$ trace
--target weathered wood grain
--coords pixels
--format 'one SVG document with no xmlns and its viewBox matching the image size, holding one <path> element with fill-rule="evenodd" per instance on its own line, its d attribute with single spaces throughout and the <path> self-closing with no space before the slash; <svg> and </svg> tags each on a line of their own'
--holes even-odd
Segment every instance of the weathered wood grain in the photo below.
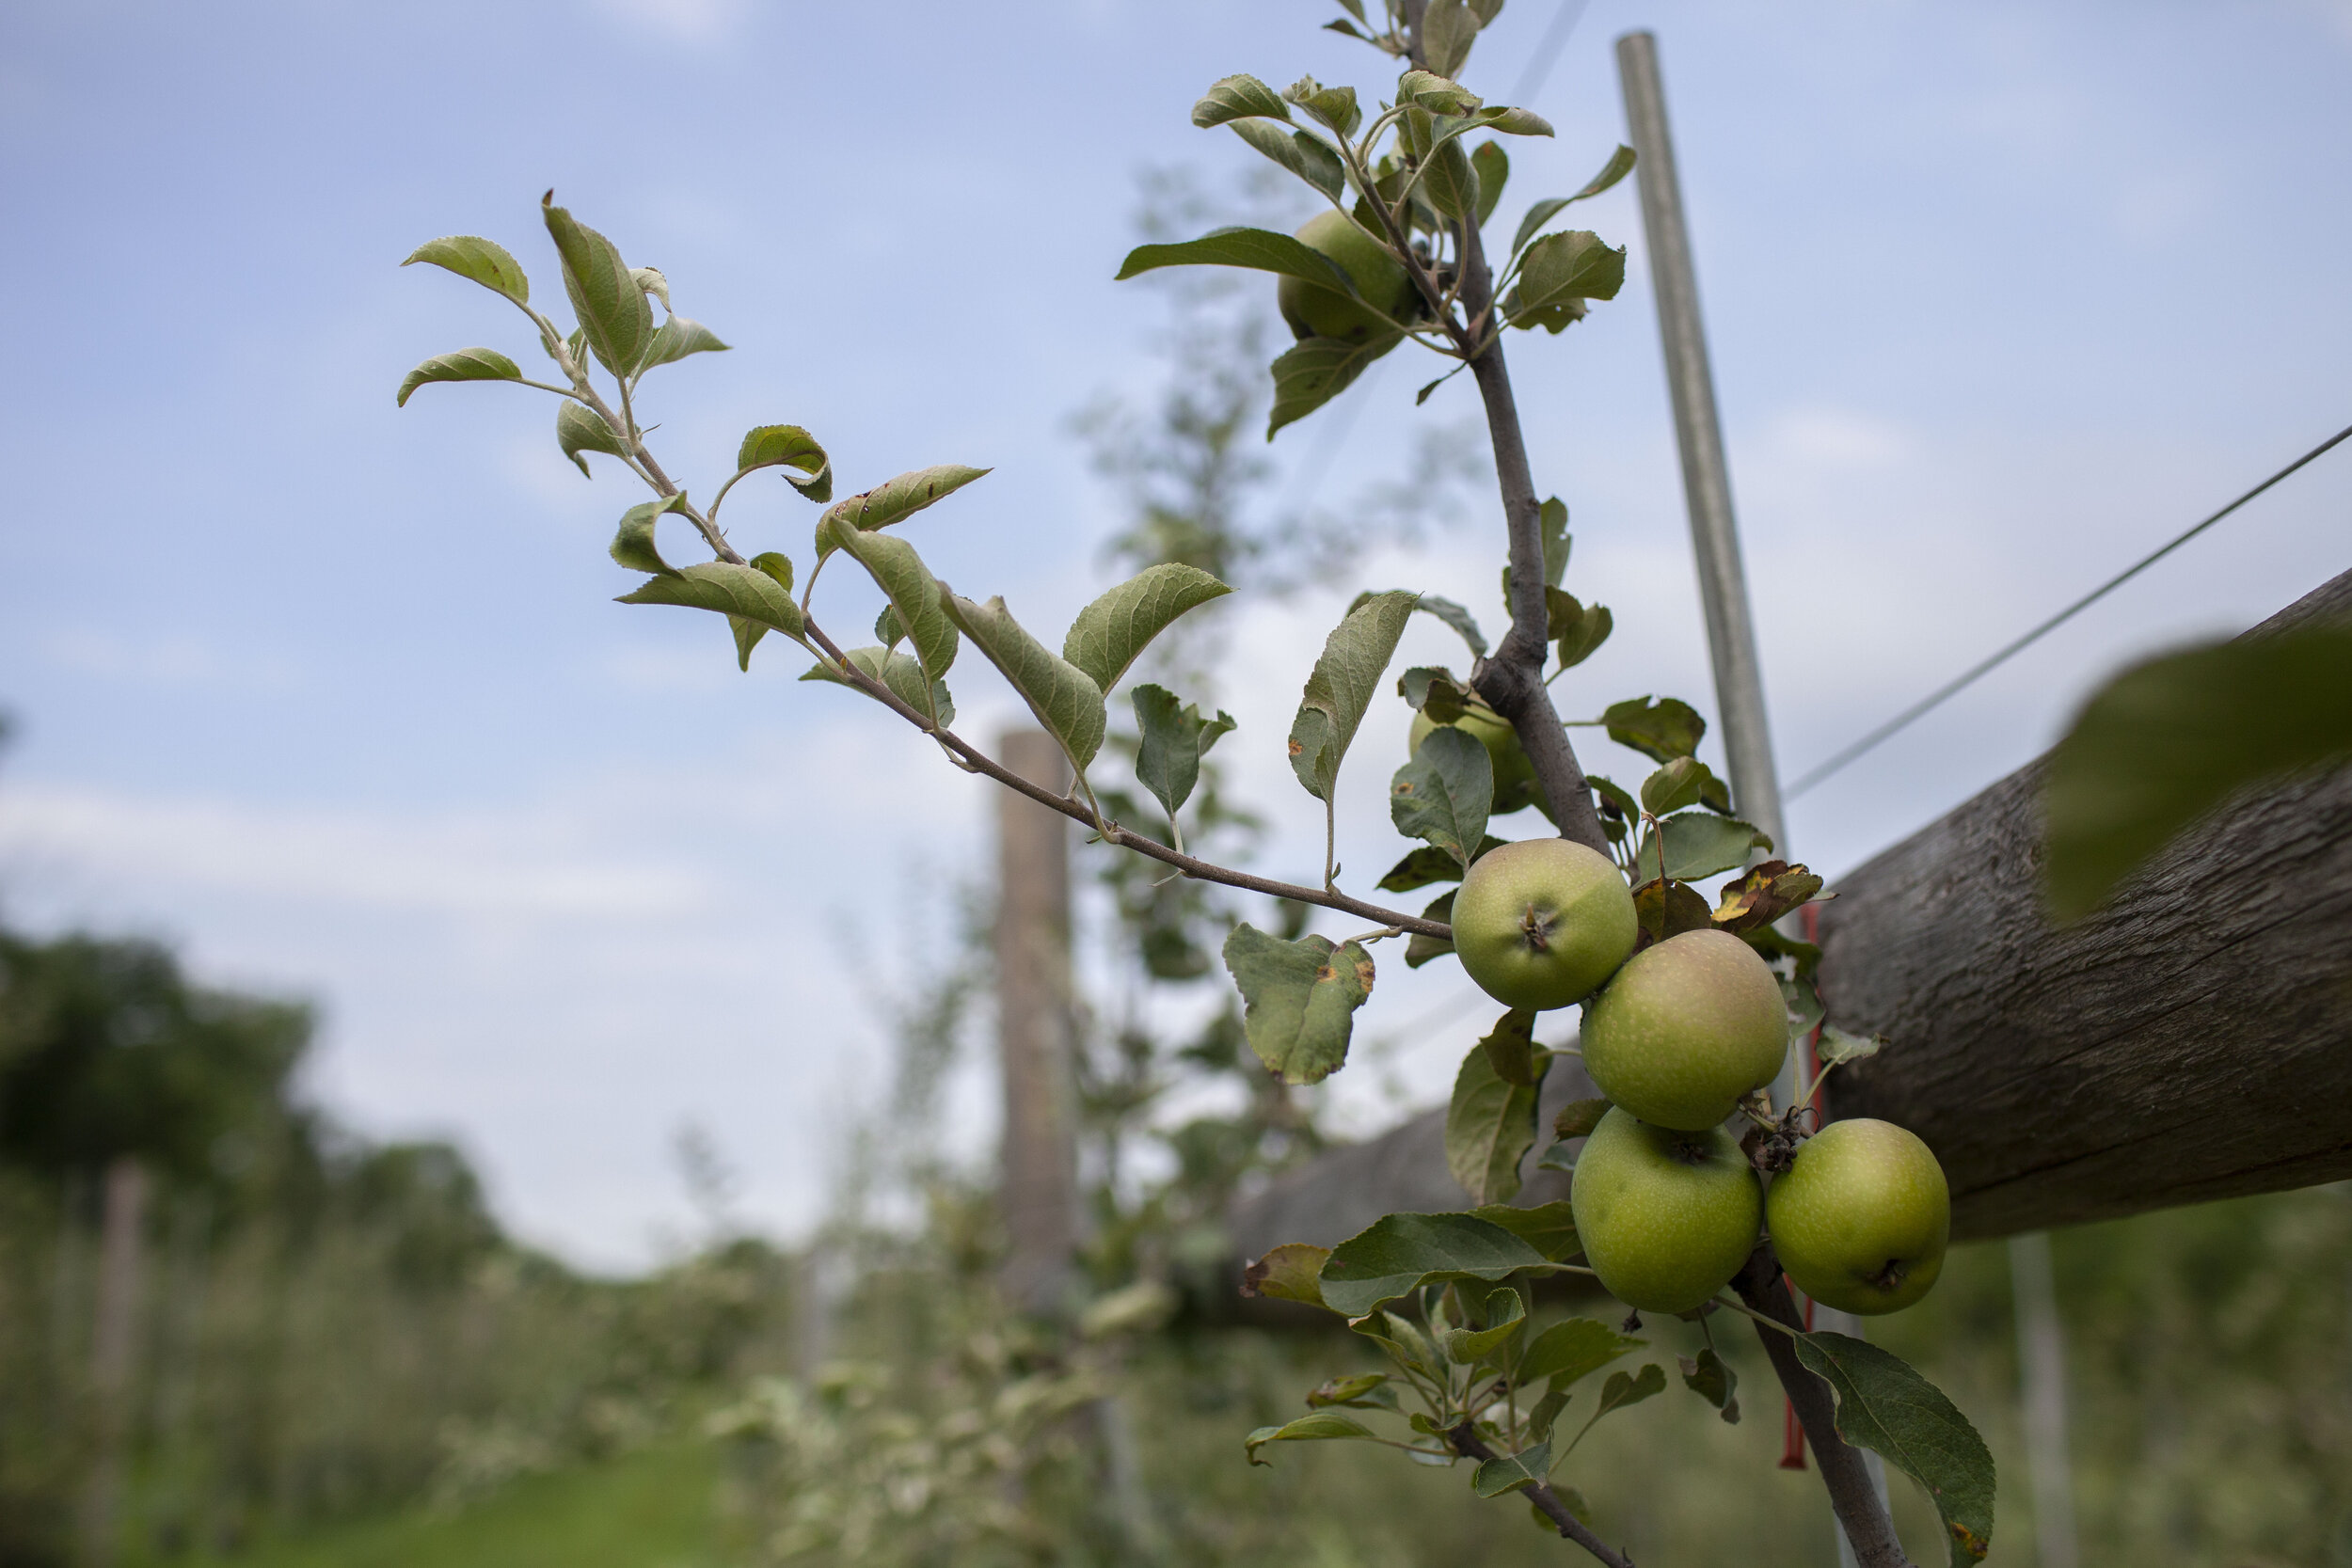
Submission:
<svg viewBox="0 0 2352 1568">
<path fill-rule="evenodd" d="M 1936 1151 L 1953 1186 L 1955 1234 L 1989 1237 L 2352 1177 L 2352 768 L 2248 792 L 2188 833 L 2134 877 L 2108 908 L 2076 926 L 2055 929 L 2042 913 L 2038 761 L 1839 880 L 1821 916 L 1821 990 L 1836 1023 L 1894 1043 L 1832 1078 L 1834 1115 L 1880 1117 L 1914 1130 Z M 2347 572 L 2248 634 L 2255 637 L 2310 619 L 2352 617 L 2352 574 Z"/>
</svg>

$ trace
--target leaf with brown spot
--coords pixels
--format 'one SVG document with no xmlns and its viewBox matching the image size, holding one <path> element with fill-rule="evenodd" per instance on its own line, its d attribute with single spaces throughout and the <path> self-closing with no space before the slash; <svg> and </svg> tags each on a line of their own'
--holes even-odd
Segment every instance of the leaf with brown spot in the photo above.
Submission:
<svg viewBox="0 0 2352 1568">
<path fill-rule="evenodd" d="M 1327 938 L 1311 935 L 1290 942 L 1244 924 L 1235 928 L 1223 947 L 1223 958 L 1245 1000 L 1245 1034 L 1264 1066 L 1293 1085 L 1318 1082 L 1343 1064 L 1352 1033 L 1352 1017 L 1373 990 L 1374 967 L 1370 954 L 1357 942 L 1337 948 Z"/>
<path fill-rule="evenodd" d="M 1709 928 L 1713 921 L 1704 898 L 1684 882 L 1651 880 L 1635 889 L 1633 895 L 1639 927 L 1636 951 L 1677 935 Z"/>
<path fill-rule="evenodd" d="M 1240 1292 L 1244 1297 L 1290 1300 L 1319 1307 L 1326 1307 L 1317 1280 L 1330 1249 L 1301 1243 L 1280 1244 L 1246 1267 Z"/>
<path fill-rule="evenodd" d="M 1792 911 L 1819 898 L 1824 880 L 1803 865 L 1772 859 L 1750 869 L 1738 880 L 1725 886 L 1711 918 L 1715 927 L 1737 934 L 1774 923 Z"/>
</svg>

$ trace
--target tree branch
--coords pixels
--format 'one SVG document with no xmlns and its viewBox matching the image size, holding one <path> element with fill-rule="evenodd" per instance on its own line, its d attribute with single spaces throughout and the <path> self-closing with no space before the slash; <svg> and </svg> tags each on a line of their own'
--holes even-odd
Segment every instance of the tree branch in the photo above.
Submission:
<svg viewBox="0 0 2352 1568">
<path fill-rule="evenodd" d="M 1872 1486 L 1861 1454 L 1839 1436 L 1835 1426 L 1833 1397 L 1827 1384 L 1801 1364 L 1790 1335 L 1757 1324 L 1758 1336 L 1812 1445 L 1826 1490 L 1860 1568 L 1915 1568 L 1902 1550 L 1888 1515 Z M 1749 1307 L 1799 1333 L 1804 1329 L 1773 1249 L 1767 1243 L 1755 1251 L 1733 1284 Z"/>
<path fill-rule="evenodd" d="M 1168 863 L 1186 877 L 1351 913 L 1378 923 L 1381 927 L 1452 942 L 1450 926 L 1340 894 L 1251 875 L 1179 852 L 1148 836 L 1107 821 L 1098 821 L 1085 804 L 1045 788 L 1002 767 L 986 753 L 905 703 L 885 685 L 851 665 L 835 643 L 810 619 L 804 626 L 847 683 L 881 703 L 938 741 L 968 770 L 981 774 L 1085 825 L 1108 843 Z"/>
<path fill-rule="evenodd" d="M 1523 1490 L 1533 1505 L 1557 1527 L 1562 1536 L 1578 1544 L 1610 1568 L 1634 1568 L 1630 1560 L 1606 1544 L 1573 1515 L 1547 1481 L 1537 1481 Z M 1460 1456 L 1483 1463 L 1498 1456 L 1477 1436 L 1473 1421 L 1467 1419 L 1446 1433 L 1447 1439 Z"/>
</svg>

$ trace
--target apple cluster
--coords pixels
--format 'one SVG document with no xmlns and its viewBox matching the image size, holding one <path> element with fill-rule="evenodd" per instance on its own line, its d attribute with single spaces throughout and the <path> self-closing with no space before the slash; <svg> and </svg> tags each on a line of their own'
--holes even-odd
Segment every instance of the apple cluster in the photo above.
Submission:
<svg viewBox="0 0 2352 1568">
<path fill-rule="evenodd" d="M 1584 1068 L 1611 1102 L 1575 1164 L 1570 1204 L 1586 1260 L 1611 1293 L 1639 1310 L 1683 1314 L 1702 1306 L 1731 1281 L 1766 1230 L 1788 1276 L 1813 1300 L 1856 1314 L 1890 1313 L 1917 1302 L 1937 1279 L 1948 1238 L 1949 1200 L 1946 1179 L 1931 1149 L 1912 1132 L 1879 1119 L 1838 1120 L 1804 1141 L 1769 1187 L 1726 1123 L 1783 1069 L 1791 1027 L 1779 979 L 1746 940 L 1720 929 L 1690 930 L 1641 947 L 1636 907 L 1625 876 L 1608 857 L 1562 838 L 1502 844 L 1470 864 L 1453 904 L 1454 945 L 1469 976 L 1504 1006 L 1538 1012 L 1582 1004 L 1581 1048 Z M 1518 746 L 1507 733 L 1481 740 Z"/>
</svg>

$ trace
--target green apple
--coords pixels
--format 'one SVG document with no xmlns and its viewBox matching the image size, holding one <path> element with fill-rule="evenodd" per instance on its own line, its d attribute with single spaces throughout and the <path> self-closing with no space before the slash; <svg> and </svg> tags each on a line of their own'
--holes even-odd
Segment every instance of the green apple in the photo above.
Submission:
<svg viewBox="0 0 2352 1568">
<path fill-rule="evenodd" d="M 1501 846 L 1473 862 L 1454 899 L 1452 918 L 1454 947 L 1468 974 L 1490 996 L 1509 1007 L 1540 1010 L 1567 1006 L 1588 995 L 1625 961 L 1639 933 L 1634 907 L 1623 877 L 1607 858 L 1581 845 L 1558 838 L 1540 838 Z"/>
<path fill-rule="evenodd" d="M 1884 1314 L 1909 1307 L 1926 1294 L 1939 1275 L 1948 1241 L 1950 1210 L 1947 1181 L 1935 1156 L 1916 1134 L 1882 1119 L 1859 1118 L 1833 1122 L 1801 1147 L 1789 1169 L 1773 1180 L 1767 1200 L 1768 1227 L 1782 1264 L 1794 1284 L 1819 1303 L 1858 1315 Z"/>
<path fill-rule="evenodd" d="M 1522 808 L 1535 798 L 1535 774 L 1512 724 L 1485 706 L 1469 706 L 1460 718 L 1449 722 L 1478 739 L 1489 753 L 1493 768 L 1492 814 L 1504 815 Z M 1408 752 L 1417 752 L 1425 737 L 1439 726 L 1422 713 L 1416 713 L 1409 732 Z"/>
<path fill-rule="evenodd" d="M 1399 322 L 1411 320 L 1419 296 L 1407 273 L 1381 242 L 1336 209 L 1316 215 L 1296 230 L 1295 238 L 1335 261 L 1353 280 L 1363 300 Z M 1395 337 L 1396 329 L 1343 293 L 1284 275 L 1278 285 L 1278 306 L 1284 319 L 1299 339 L 1318 337 L 1357 343 Z"/>
<path fill-rule="evenodd" d="M 1576 1230 L 1586 1259 L 1610 1293 L 1638 1310 L 1664 1313 L 1689 1312 L 1711 1297 L 1738 1273 L 1756 1244 L 1764 1207 L 1758 1180 L 1736 1141 L 1721 1129 L 1693 1132 L 1660 1128 L 1639 1120 L 1621 1106 L 1605 1113 L 1575 1164 L 1570 1196 Z"/>
<path fill-rule="evenodd" d="M 1787 1055 L 1788 1022 L 1779 984 L 1762 958 L 1737 935 L 1704 929 L 1674 936 L 1637 954 L 1584 1009 L 1580 1042 L 1584 1067 L 1607 1097 L 1643 1119 L 1667 1128 L 1693 1131 L 1718 1126 L 1733 1114 L 1741 1097 L 1772 1082 Z"/>
</svg>

